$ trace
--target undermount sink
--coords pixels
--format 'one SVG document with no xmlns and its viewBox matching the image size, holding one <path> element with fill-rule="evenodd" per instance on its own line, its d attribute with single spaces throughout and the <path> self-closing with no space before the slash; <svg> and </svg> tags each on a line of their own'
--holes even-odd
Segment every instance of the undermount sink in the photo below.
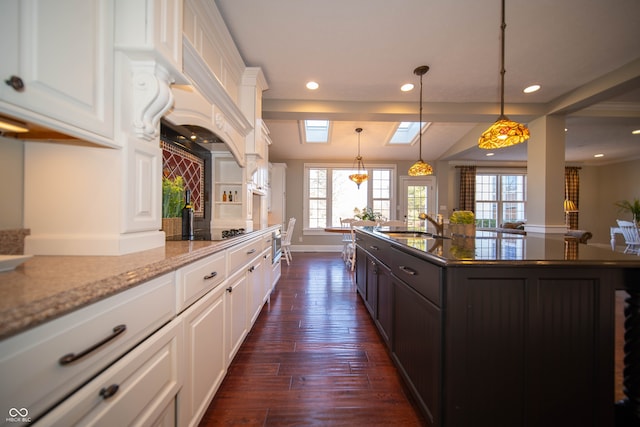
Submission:
<svg viewBox="0 0 640 427">
<path fill-rule="evenodd" d="M 441 236 L 432 234 L 433 233 L 411 230 L 392 230 L 388 231 L 384 230 L 379 230 L 379 232 L 384 234 L 392 238 L 446 238 L 445 236 Z"/>
</svg>

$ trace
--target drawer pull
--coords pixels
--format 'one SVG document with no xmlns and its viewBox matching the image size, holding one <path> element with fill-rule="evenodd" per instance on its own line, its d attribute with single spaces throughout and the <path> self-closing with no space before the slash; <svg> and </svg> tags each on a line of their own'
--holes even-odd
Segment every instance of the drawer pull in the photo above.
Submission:
<svg viewBox="0 0 640 427">
<path fill-rule="evenodd" d="M 82 358 L 96 350 L 109 342 L 114 339 L 121 334 L 126 331 L 126 326 L 124 323 L 113 328 L 113 333 L 104 339 L 81 352 L 77 354 L 72 353 L 62 356 L 59 360 L 59 364 L 63 366 L 70 364 Z"/>
<path fill-rule="evenodd" d="M 399 266 L 399 269 L 405 273 L 413 276 L 417 274 L 416 271 L 415 271 L 408 267 L 404 266 L 400 265 L 402 266 Z"/>
<path fill-rule="evenodd" d="M 255 266 L 251 266 L 248 270 L 249 272 L 253 272 L 255 270 Z"/>
<path fill-rule="evenodd" d="M 245 253 L 248 255 L 250 255 L 256 252 L 256 251 L 255 247 L 254 249 L 252 249 Z"/>
<path fill-rule="evenodd" d="M 228 293 L 232 293 L 233 289 L 233 287 L 229 286 L 230 287 L 226 288 L 226 290 Z"/>
<path fill-rule="evenodd" d="M 107 399 L 113 396 L 117 393 L 119 389 L 119 385 L 117 384 L 113 384 L 109 386 L 101 389 L 99 394 L 103 399 Z"/>
<path fill-rule="evenodd" d="M 371 244 L 370 249 L 371 249 L 375 251 L 378 251 L 379 249 L 379 247 L 372 245 Z"/>
<path fill-rule="evenodd" d="M 213 278 L 217 276 L 217 272 L 213 271 L 215 272 L 211 272 L 209 275 L 205 275 L 203 278 L 204 280 L 208 280 Z"/>
</svg>

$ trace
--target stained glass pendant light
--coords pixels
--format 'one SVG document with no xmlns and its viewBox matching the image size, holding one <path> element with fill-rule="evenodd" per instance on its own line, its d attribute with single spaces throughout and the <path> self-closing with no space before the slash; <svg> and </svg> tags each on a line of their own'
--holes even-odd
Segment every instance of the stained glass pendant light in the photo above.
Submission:
<svg viewBox="0 0 640 427">
<path fill-rule="evenodd" d="M 357 184 L 358 189 L 361 183 L 365 182 L 368 178 L 368 174 L 363 162 L 362 157 L 360 154 L 360 134 L 363 129 L 361 128 L 356 128 L 355 130 L 358 134 L 358 152 L 357 156 L 354 160 L 353 168 L 355 169 L 357 166 L 357 172 L 353 174 L 349 175 L 349 179 Z"/>
<path fill-rule="evenodd" d="M 501 46 L 501 106 L 500 115 L 496 122 L 484 132 L 479 138 L 478 147 L 482 149 L 496 149 L 510 146 L 521 143 L 529 139 L 530 135 L 528 128 L 523 124 L 511 120 L 506 117 L 504 113 L 504 82 L 505 68 L 504 64 L 505 52 L 505 30 L 506 26 L 505 19 L 505 0 L 502 0 Z"/>
<path fill-rule="evenodd" d="M 419 116 L 420 123 L 419 126 L 419 160 L 410 167 L 408 173 L 411 176 L 424 176 L 433 174 L 433 170 L 432 166 L 422 160 L 422 119 L 423 103 L 422 99 L 423 93 L 423 75 L 427 73 L 429 69 L 429 67 L 425 65 L 417 67 L 414 71 L 414 74 L 420 76 L 420 93 Z"/>
</svg>

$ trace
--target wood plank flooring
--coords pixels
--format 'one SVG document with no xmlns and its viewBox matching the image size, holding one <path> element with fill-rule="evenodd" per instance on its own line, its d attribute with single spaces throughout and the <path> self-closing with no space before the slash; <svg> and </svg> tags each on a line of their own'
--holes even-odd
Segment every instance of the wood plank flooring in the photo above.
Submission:
<svg viewBox="0 0 640 427">
<path fill-rule="evenodd" d="M 282 276 L 271 297 L 271 305 L 266 305 L 231 365 L 229 371 L 201 423 L 200 427 L 230 425 L 264 426 L 339 425 L 364 426 L 419 426 L 426 425 L 422 417 L 412 403 L 367 311 L 355 290 L 354 276 L 345 266 L 338 253 L 295 253 L 290 267 L 283 263 Z"/>
<path fill-rule="evenodd" d="M 272 295 L 270 305 L 266 305 L 229 369 L 228 373 L 199 427 L 238 425 L 253 426 L 396 426 L 419 426 L 427 425 L 409 397 L 367 311 L 355 290 L 354 275 L 346 268 L 338 253 L 295 253 L 290 267 L 283 263 L 282 276 Z M 615 400 L 622 398 L 621 374 L 622 366 L 622 316 L 624 293 L 616 294 L 616 358 Z"/>
</svg>

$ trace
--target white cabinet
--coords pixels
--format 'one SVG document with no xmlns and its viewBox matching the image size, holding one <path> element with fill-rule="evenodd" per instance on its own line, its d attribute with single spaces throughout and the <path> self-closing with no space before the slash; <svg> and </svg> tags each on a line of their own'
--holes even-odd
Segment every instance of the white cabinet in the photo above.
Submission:
<svg viewBox="0 0 640 427">
<path fill-rule="evenodd" d="M 35 418 L 56 404 L 71 392 L 104 369 L 175 316 L 175 297 L 174 274 L 167 274 L 127 291 L 108 298 L 2 341 L 0 348 L 0 369 L 2 380 L 0 391 L 0 402 L 15 402 L 28 409 L 31 417 Z"/>
<path fill-rule="evenodd" d="M 130 52 L 134 56 L 146 55 L 155 59 L 181 84 L 188 83 L 182 76 L 182 58 L 183 0 L 116 0 L 116 22 L 115 43 L 117 48 Z"/>
<path fill-rule="evenodd" d="M 269 276 L 269 271 L 267 267 L 267 259 L 269 251 L 265 251 L 251 263 L 247 270 L 249 294 L 249 300 L 248 321 L 249 325 L 253 325 L 260 313 L 266 298 L 265 278 Z"/>
<path fill-rule="evenodd" d="M 186 310 L 182 317 L 185 331 L 185 354 L 186 380 L 179 401 L 180 408 L 179 413 L 181 426 L 196 426 L 204 414 L 208 406 L 225 375 L 227 364 L 224 343 L 225 321 L 225 302 L 226 286 L 220 285 Z"/>
<path fill-rule="evenodd" d="M 226 286 L 225 317 L 225 332 L 226 336 L 225 340 L 226 360 L 227 365 L 230 364 L 241 345 L 248 332 L 247 316 L 248 310 L 248 279 L 245 271 L 241 270 L 233 275 Z"/>
<path fill-rule="evenodd" d="M 68 398 L 38 422 L 38 426 L 114 426 L 139 425 L 174 425 L 176 416 L 175 401 L 178 391 L 182 385 L 183 371 L 182 355 L 183 347 L 183 335 L 182 326 L 179 320 L 174 320 Z"/>
<path fill-rule="evenodd" d="M 227 261 L 226 250 L 215 254 L 193 263 L 178 270 L 176 274 L 177 292 L 177 310 L 180 312 L 226 279 L 226 263 Z"/>
<path fill-rule="evenodd" d="M 0 64 L 0 112 L 26 121 L 35 122 L 70 135 L 108 146 L 114 146 L 113 136 L 113 74 L 114 2 L 107 0 L 60 0 L 55 2 L 43 0 L 3 0 L 0 4 L 0 50 L 2 57 Z"/>
</svg>

